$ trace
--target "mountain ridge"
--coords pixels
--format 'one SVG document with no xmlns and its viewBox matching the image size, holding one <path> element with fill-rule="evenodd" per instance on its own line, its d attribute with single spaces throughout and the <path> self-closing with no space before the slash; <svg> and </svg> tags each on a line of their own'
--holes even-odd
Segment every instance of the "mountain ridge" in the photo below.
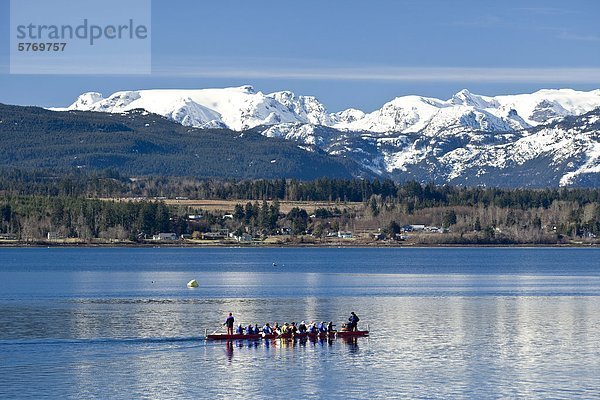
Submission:
<svg viewBox="0 0 600 400">
<path fill-rule="evenodd" d="M 369 113 L 354 109 L 348 109 L 329 114 L 326 107 L 316 97 L 297 95 L 290 91 L 282 91 L 265 94 L 248 85 L 237 87 L 201 89 L 155 89 L 118 91 L 105 98 L 98 92 L 83 93 L 71 106 L 57 110 L 75 110 L 117 113 L 139 108 L 167 117 L 187 126 L 203 127 L 207 124 L 221 124 L 232 130 L 244 130 L 262 125 L 276 125 L 284 123 L 299 123 L 326 126 L 341 130 L 365 131 L 382 133 L 389 132 L 420 132 L 441 112 L 462 126 L 488 130 L 496 130 L 501 127 L 511 130 L 528 128 L 570 115 L 580 115 L 600 106 L 600 89 L 584 92 L 571 89 L 542 89 L 530 94 L 487 96 L 478 95 L 463 89 L 447 100 L 411 95 L 397 97 L 383 104 L 381 108 Z M 474 114 L 476 119 L 463 117 Z"/>
<path fill-rule="evenodd" d="M 425 182 L 504 186 L 521 185 L 533 187 L 597 184 L 595 176 L 600 175 L 599 141 L 596 128 L 584 116 L 600 108 L 600 89 L 585 92 L 571 89 L 544 89 L 528 94 L 481 96 L 464 89 L 445 100 L 413 95 L 394 98 L 369 114 L 355 108 L 332 113 L 313 96 L 297 96 L 290 90 L 265 94 L 247 86 L 218 89 L 165 89 L 117 92 L 106 98 L 97 93 L 82 94 L 68 109 L 121 113 L 140 108 L 163 116 L 185 126 L 253 131 L 268 137 L 290 140 L 311 151 L 318 149 L 328 154 L 353 160 L 367 170 L 379 176 L 402 180 L 409 178 Z M 576 126 L 561 125 L 559 121 L 570 121 Z"/>
<path fill-rule="evenodd" d="M 248 131 L 241 133 L 223 129 L 201 129 L 182 126 L 164 117 L 141 110 L 133 110 L 125 113 L 115 114 L 81 111 L 57 112 L 35 107 L 0 105 L 0 168 L 47 169 L 55 171 L 90 170 L 111 169 L 130 176 L 145 175 L 188 176 L 242 179 L 277 178 L 317 179 L 325 175 L 344 178 L 361 177 L 369 178 L 373 176 L 351 160 L 330 155 L 316 148 L 303 148 L 292 142 L 275 138 L 270 138 Z"/>
</svg>

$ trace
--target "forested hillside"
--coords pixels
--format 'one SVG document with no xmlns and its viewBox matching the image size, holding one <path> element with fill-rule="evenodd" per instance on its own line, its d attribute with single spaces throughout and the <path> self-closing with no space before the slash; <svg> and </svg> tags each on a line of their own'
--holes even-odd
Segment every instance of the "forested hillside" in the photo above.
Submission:
<svg viewBox="0 0 600 400">
<path fill-rule="evenodd" d="M 323 176 L 348 178 L 361 175 L 370 176 L 355 163 L 340 157 L 333 157 L 317 149 L 305 150 L 294 143 L 279 139 L 267 138 L 256 133 L 238 133 L 227 130 L 196 129 L 182 126 L 163 117 L 137 110 L 121 114 L 110 114 L 78 111 L 56 112 L 34 107 L 0 105 L 0 168 L 43 168 L 61 174 L 78 170 L 91 171 L 109 168 L 126 175 L 145 175 L 244 178 L 283 178 L 313 179 Z"/>
</svg>

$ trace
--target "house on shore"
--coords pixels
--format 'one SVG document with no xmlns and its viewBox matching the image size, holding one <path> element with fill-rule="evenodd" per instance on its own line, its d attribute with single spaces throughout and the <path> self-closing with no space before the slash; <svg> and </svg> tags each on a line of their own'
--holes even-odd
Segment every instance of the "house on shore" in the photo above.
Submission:
<svg viewBox="0 0 600 400">
<path fill-rule="evenodd" d="M 233 235 L 232 233 L 232 236 L 236 241 L 241 242 L 252 242 L 253 240 L 253 236 L 247 233 L 243 233 L 240 235 Z"/>
<path fill-rule="evenodd" d="M 178 239 L 176 234 L 174 233 L 158 233 L 160 234 L 153 235 L 152 240 L 157 241 L 174 241 Z"/>
<path fill-rule="evenodd" d="M 221 240 L 226 239 L 229 235 L 229 230 L 227 229 L 219 229 L 218 231 L 208 232 L 203 233 L 202 235 L 202 239 L 205 240 Z"/>
<path fill-rule="evenodd" d="M 425 225 L 423 224 L 414 224 L 412 225 L 405 225 L 400 229 L 404 232 L 413 232 L 424 231 L 425 229 Z"/>
<path fill-rule="evenodd" d="M 47 240 L 57 240 L 64 239 L 64 237 L 58 232 L 53 231 L 49 231 L 48 233 L 47 231 Z"/>
<path fill-rule="evenodd" d="M 338 231 L 337 236 L 338 238 L 342 238 L 346 239 L 354 237 L 353 236 L 352 232 L 348 231 Z"/>
</svg>

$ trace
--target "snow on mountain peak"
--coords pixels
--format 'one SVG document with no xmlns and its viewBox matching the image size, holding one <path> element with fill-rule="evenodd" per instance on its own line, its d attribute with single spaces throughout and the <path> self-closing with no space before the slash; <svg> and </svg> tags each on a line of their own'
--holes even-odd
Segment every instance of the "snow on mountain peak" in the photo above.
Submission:
<svg viewBox="0 0 600 400">
<path fill-rule="evenodd" d="M 507 131 L 524 129 L 570 115 L 580 115 L 600 106 L 600 90 L 584 92 L 567 89 L 545 89 L 529 94 L 505 95 L 491 97 L 474 94 L 466 89 L 459 91 L 448 100 L 444 100 L 413 95 L 398 97 L 384 104 L 380 109 L 367 113 L 354 109 L 331 113 L 314 96 L 299 96 L 290 91 L 282 91 L 266 94 L 256 91 L 250 84 L 238 87 L 209 89 L 168 89 L 125 91 L 117 92 L 105 98 L 99 93 L 92 92 L 83 94 L 67 109 L 111 112 L 116 113 L 138 108 L 162 115 L 189 126 L 221 126 L 236 130 L 249 129 L 260 125 L 295 124 L 321 125 L 348 131 L 367 131 L 384 134 L 419 132 L 430 134 L 456 128 L 487 131 L 501 130 Z"/>
<path fill-rule="evenodd" d="M 442 108 L 449 105 L 445 102 L 437 99 L 411 95 L 409 96 L 398 97 L 383 105 L 382 108 L 377 110 L 351 122 L 339 122 L 333 127 L 344 129 L 368 131 L 384 133 L 389 132 L 418 131 L 423 128 L 432 117 Z"/>
<path fill-rule="evenodd" d="M 69 107 L 70 109 L 79 110 L 81 109 L 84 110 L 96 103 L 104 99 L 103 98 L 102 94 L 97 92 L 87 92 L 79 96 L 73 104 Z"/>
<path fill-rule="evenodd" d="M 342 125 L 348 124 L 364 118 L 366 114 L 362 111 L 354 108 L 350 108 L 343 111 L 335 113 L 332 116 L 333 121 L 337 124 L 341 126 Z"/>
<path fill-rule="evenodd" d="M 483 109 L 479 109 L 470 105 L 460 105 L 452 107 L 447 107 L 438 111 L 428 122 L 427 126 L 421 132 L 428 135 L 449 135 L 459 131 L 472 130 L 476 131 L 501 132 L 512 131 L 511 125 L 501 118 Z"/>
<path fill-rule="evenodd" d="M 286 107 L 290 111 L 296 114 L 302 121 L 315 125 L 331 125 L 332 121 L 324 105 L 318 101 L 314 96 L 296 96 L 292 91 L 281 91 L 267 95 Z"/>
<path fill-rule="evenodd" d="M 243 92 L 250 94 L 254 94 L 255 92 L 255 90 L 253 86 L 251 85 L 244 85 L 237 88 L 238 89 Z"/>
<path fill-rule="evenodd" d="M 476 107 L 481 109 L 492 108 L 496 108 L 500 105 L 492 98 L 486 97 L 478 95 L 472 93 L 466 89 L 463 89 L 455 94 L 449 101 L 450 104 L 457 105 L 471 106 Z"/>
<path fill-rule="evenodd" d="M 324 106 L 313 97 L 307 96 L 297 96 L 290 92 L 279 92 L 266 95 L 261 92 L 256 92 L 251 85 L 218 89 L 165 89 L 126 91 L 117 92 L 104 99 L 100 93 L 87 93 L 81 96 L 67 110 L 85 110 L 118 113 L 138 108 L 162 115 L 184 124 L 199 127 L 216 122 L 234 130 L 242 130 L 265 124 L 292 123 L 331 124 L 331 119 Z"/>
<path fill-rule="evenodd" d="M 174 105 L 172 112 L 167 117 L 185 126 L 214 126 L 214 124 L 223 124 L 222 119 L 220 114 L 195 102 L 190 98 L 180 98 Z"/>
</svg>

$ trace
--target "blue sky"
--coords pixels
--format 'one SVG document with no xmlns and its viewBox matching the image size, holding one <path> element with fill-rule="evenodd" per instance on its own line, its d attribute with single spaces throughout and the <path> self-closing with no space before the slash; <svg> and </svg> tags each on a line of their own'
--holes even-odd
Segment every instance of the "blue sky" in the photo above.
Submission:
<svg viewBox="0 0 600 400">
<path fill-rule="evenodd" d="M 93 75 L 9 75 L 9 0 L 0 0 L 0 103 L 51 106 L 69 105 L 82 91 L 98 91 L 107 95 L 117 90 L 152 88 L 195 88 L 251 85 L 264 92 L 288 89 L 300 94 L 316 95 L 332 112 L 352 106 L 371 111 L 396 96 L 414 94 L 446 98 L 464 87 L 476 93 L 491 95 L 534 91 L 541 88 L 568 87 L 585 90 L 600 88 L 600 2 L 594 0 L 580 1 L 479 1 L 417 0 L 363 1 L 343 0 L 289 2 L 281 1 L 251 1 L 153 0 L 152 8 L 152 74 L 135 76 Z"/>
</svg>

